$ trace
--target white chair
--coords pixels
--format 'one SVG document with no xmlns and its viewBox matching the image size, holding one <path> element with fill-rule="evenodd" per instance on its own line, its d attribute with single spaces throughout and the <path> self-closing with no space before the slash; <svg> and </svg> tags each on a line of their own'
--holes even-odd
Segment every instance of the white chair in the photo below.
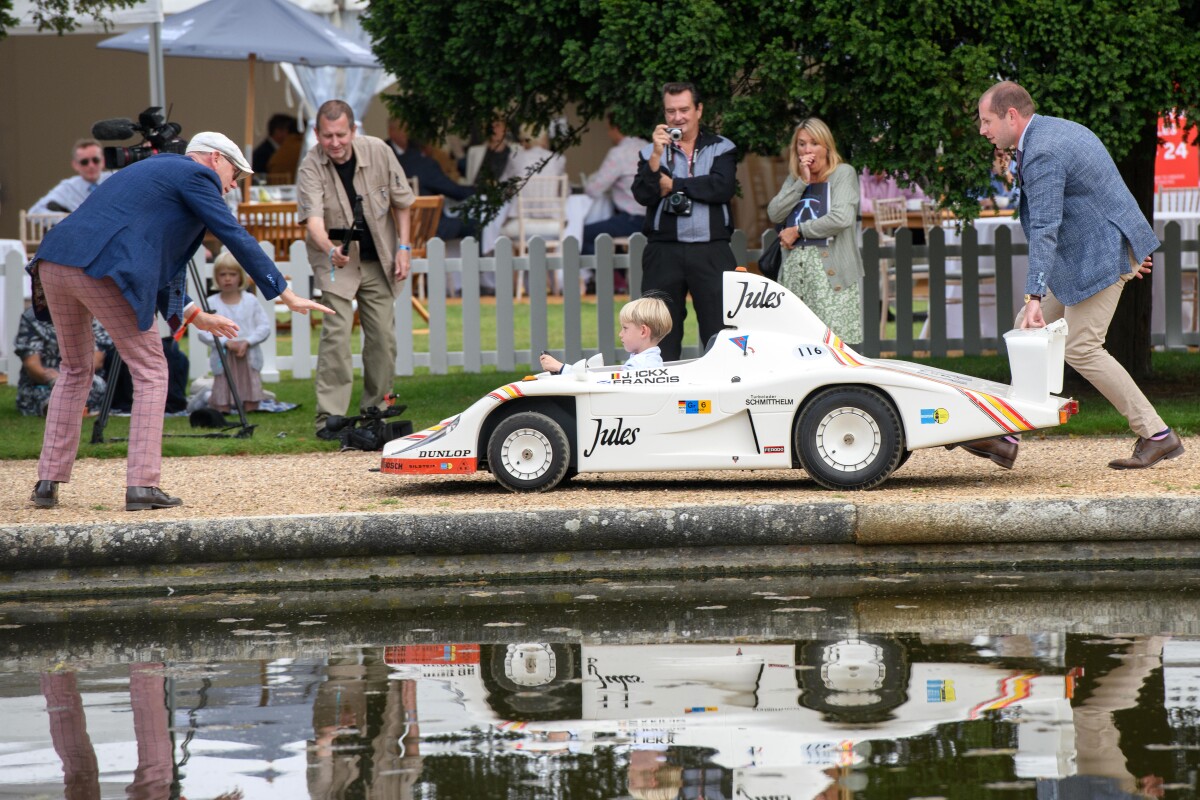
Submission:
<svg viewBox="0 0 1200 800">
<path fill-rule="evenodd" d="M 546 241 L 547 252 L 560 251 L 567 225 L 566 205 L 569 192 L 568 176 L 548 176 L 534 175 L 526 180 L 516 198 L 513 210 L 500 232 L 514 241 L 517 256 L 525 256 L 528 252 L 528 240 L 536 235 Z M 551 275 L 551 290 L 558 294 L 557 280 Z M 522 282 L 517 280 L 516 297 L 522 297 Z"/>
<path fill-rule="evenodd" d="M 921 202 L 922 223 L 926 234 L 926 242 L 929 243 L 932 230 L 939 227 L 946 231 L 945 242 L 950 243 L 957 243 L 961 240 L 954 226 L 953 217 L 939 207 L 936 201 L 924 198 Z M 947 257 L 945 273 L 946 284 L 945 301 L 949 329 L 953 329 L 951 306 L 961 306 L 963 302 L 963 263 L 960 257 Z M 979 270 L 979 293 L 981 310 L 990 308 L 994 314 L 995 304 L 995 268 L 988 266 L 981 266 Z M 928 318 L 919 338 L 927 338 L 929 334 L 929 323 Z M 928 295 L 930 304 L 932 305 L 932 295 Z M 960 310 L 958 318 L 962 316 Z"/>
<path fill-rule="evenodd" d="M 1162 212 L 1185 213 L 1200 213 L 1200 187 L 1168 187 L 1160 190 L 1155 196 L 1155 210 Z"/>
<path fill-rule="evenodd" d="M 945 216 L 944 213 L 935 200 L 927 199 L 921 200 L 921 210 L 922 224 L 925 231 L 928 243 L 928 235 L 933 228 L 941 227 Z"/>
<path fill-rule="evenodd" d="M 1167 187 L 1157 192 L 1155 196 L 1155 212 L 1200 215 L 1200 187 Z M 1200 278 L 1195 263 L 1185 254 L 1185 262 L 1182 266 L 1184 286 L 1179 300 L 1190 305 L 1190 330 L 1196 330 L 1200 324 Z"/>
<path fill-rule="evenodd" d="M 32 213 L 22 209 L 19 213 L 19 238 L 25 246 L 26 253 L 32 256 L 36 251 L 47 231 L 69 215 L 64 212 L 50 212 Z"/>
<path fill-rule="evenodd" d="M 874 226 L 879 236 L 879 244 L 881 248 L 894 246 L 896 239 L 896 231 L 907 224 L 907 200 L 903 196 L 894 198 L 880 198 L 873 201 Z M 892 273 L 894 272 L 894 259 L 880 259 L 880 291 L 881 295 L 880 334 L 881 338 L 885 337 L 891 298 L 890 286 Z"/>
<path fill-rule="evenodd" d="M 539 236 L 546 240 L 548 252 L 559 249 L 566 229 L 566 203 L 569 192 L 567 176 L 544 176 L 536 175 L 527 179 L 517 196 L 514 210 L 501 231 L 516 243 L 518 256 L 526 255 L 528 250 L 528 238 Z"/>
</svg>

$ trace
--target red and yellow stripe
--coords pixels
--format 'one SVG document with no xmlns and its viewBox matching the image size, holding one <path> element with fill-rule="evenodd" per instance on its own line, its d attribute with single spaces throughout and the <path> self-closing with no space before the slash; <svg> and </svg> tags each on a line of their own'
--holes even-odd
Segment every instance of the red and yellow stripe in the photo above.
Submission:
<svg viewBox="0 0 1200 800">
<path fill-rule="evenodd" d="M 861 367 L 865 365 L 859 358 L 856 353 L 843 343 L 841 339 L 833 333 L 831 329 L 827 328 L 824 337 L 824 342 L 830 349 L 831 354 L 840 365 L 850 367 Z"/>
<path fill-rule="evenodd" d="M 1000 684 L 1001 694 L 998 698 L 981 703 L 972 708 L 969 714 L 969 719 L 978 719 L 984 712 L 1002 709 L 1014 704 L 1019 703 L 1029 698 L 1032 692 L 1032 681 L 1038 676 L 1033 673 L 1018 673 L 1003 679 Z"/>
<path fill-rule="evenodd" d="M 488 396 L 502 403 L 515 398 L 525 396 L 516 383 L 503 386 L 489 393 Z"/>
<path fill-rule="evenodd" d="M 1033 430 L 1034 426 L 1020 414 L 1006 401 L 993 395 L 973 390 L 956 387 L 965 396 L 978 408 L 1008 433 L 1017 433 Z"/>
<path fill-rule="evenodd" d="M 953 388 L 962 394 L 986 416 L 994 421 L 1005 433 L 1014 434 L 1034 430 L 1035 426 L 1026 419 L 1007 401 L 992 394 L 962 387 L 948 381 L 926 374 L 920 374 L 920 378 Z M 827 341 L 836 359 L 838 351 L 834 343 L 840 344 L 840 340 L 827 330 Z M 912 373 L 890 367 L 885 363 L 872 362 L 877 369 L 892 371 L 911 376 Z M 831 335 L 835 342 L 828 342 Z M 861 361 L 854 366 L 863 366 Z"/>
</svg>

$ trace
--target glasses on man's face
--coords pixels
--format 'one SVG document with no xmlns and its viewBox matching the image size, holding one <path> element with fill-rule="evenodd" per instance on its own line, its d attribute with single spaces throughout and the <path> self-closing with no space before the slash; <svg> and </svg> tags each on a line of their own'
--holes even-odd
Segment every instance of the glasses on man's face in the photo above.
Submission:
<svg viewBox="0 0 1200 800">
<path fill-rule="evenodd" d="M 80 166 L 97 165 L 101 163 L 102 159 L 99 157 L 89 157 L 80 159 L 77 162 Z"/>
<path fill-rule="evenodd" d="M 228 162 L 233 169 L 233 177 L 232 179 L 235 183 L 241 180 L 244 174 L 242 170 L 237 165 L 230 157 L 222 153 L 222 157 Z"/>
</svg>

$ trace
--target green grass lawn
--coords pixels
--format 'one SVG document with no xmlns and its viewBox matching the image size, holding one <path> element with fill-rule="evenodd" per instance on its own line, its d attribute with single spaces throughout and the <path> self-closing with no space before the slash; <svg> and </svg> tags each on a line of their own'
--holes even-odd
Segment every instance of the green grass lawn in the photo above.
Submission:
<svg viewBox="0 0 1200 800">
<path fill-rule="evenodd" d="M 285 372 L 283 381 L 266 385 L 281 401 L 298 403 L 300 407 L 284 414 L 252 413 L 248 419 L 256 428 L 251 438 L 194 438 L 187 418 L 166 418 L 164 452 L 167 456 L 297 453 L 337 449 L 337 444 L 316 439 L 313 429 L 315 399 L 311 380 L 294 380 Z M 396 380 L 397 393 L 408 408 L 404 415 L 419 431 L 465 408 L 493 388 L 527 375 L 532 370 L 525 368 L 512 372 L 486 371 L 480 374 L 466 374 L 459 370 L 447 375 L 418 374 Z M 1195 353 L 1154 353 L 1154 378 L 1141 384 L 1161 415 L 1183 436 L 1200 432 L 1200 387 Z M 1082 412 L 1067 425 L 1048 432 L 1054 435 L 1128 435 L 1128 428 L 1123 418 L 1087 384 L 1077 381 L 1066 386 L 1063 393 L 1080 399 Z M 0 385 L 0 424 L 6 432 L 0 444 L 0 459 L 35 459 L 40 451 L 44 419 L 19 416 L 15 409 L 15 386 Z M 1003 383 L 1009 383 L 1008 359 L 997 356 L 918 358 L 911 360 Z M 90 443 L 93 420 L 85 420 L 79 454 L 96 457 L 125 457 L 125 442 Z M 447 306 L 449 350 L 461 350 L 461 306 L 454 302 Z M 489 303 L 483 306 L 482 349 L 495 349 L 495 307 Z M 529 348 L 529 306 L 516 305 L 517 348 Z M 595 302 L 584 302 L 584 347 L 597 343 Z M 129 418 L 113 417 L 105 432 L 106 439 L 127 437 Z M 689 311 L 684 341 L 697 342 L 694 313 Z M 282 331 L 279 338 L 280 354 L 291 354 L 291 338 Z M 551 347 L 562 346 L 561 325 L 557 332 L 551 324 Z M 416 349 L 427 348 L 427 335 L 417 334 Z M 360 390 L 356 385 L 350 409 L 356 409 Z M 417 317 L 413 327 L 425 324 Z"/>
</svg>

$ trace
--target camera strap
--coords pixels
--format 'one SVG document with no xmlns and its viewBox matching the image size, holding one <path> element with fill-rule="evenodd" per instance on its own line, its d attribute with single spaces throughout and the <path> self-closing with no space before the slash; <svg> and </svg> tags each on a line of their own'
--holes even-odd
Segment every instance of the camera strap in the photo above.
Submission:
<svg viewBox="0 0 1200 800">
<path fill-rule="evenodd" d="M 673 142 L 670 145 L 673 165 L 674 161 L 674 156 L 676 149 L 683 155 L 687 165 L 687 173 L 685 177 L 694 177 L 694 165 L 696 153 L 698 149 L 698 139 L 690 155 L 690 157 L 677 143 Z"/>
</svg>

